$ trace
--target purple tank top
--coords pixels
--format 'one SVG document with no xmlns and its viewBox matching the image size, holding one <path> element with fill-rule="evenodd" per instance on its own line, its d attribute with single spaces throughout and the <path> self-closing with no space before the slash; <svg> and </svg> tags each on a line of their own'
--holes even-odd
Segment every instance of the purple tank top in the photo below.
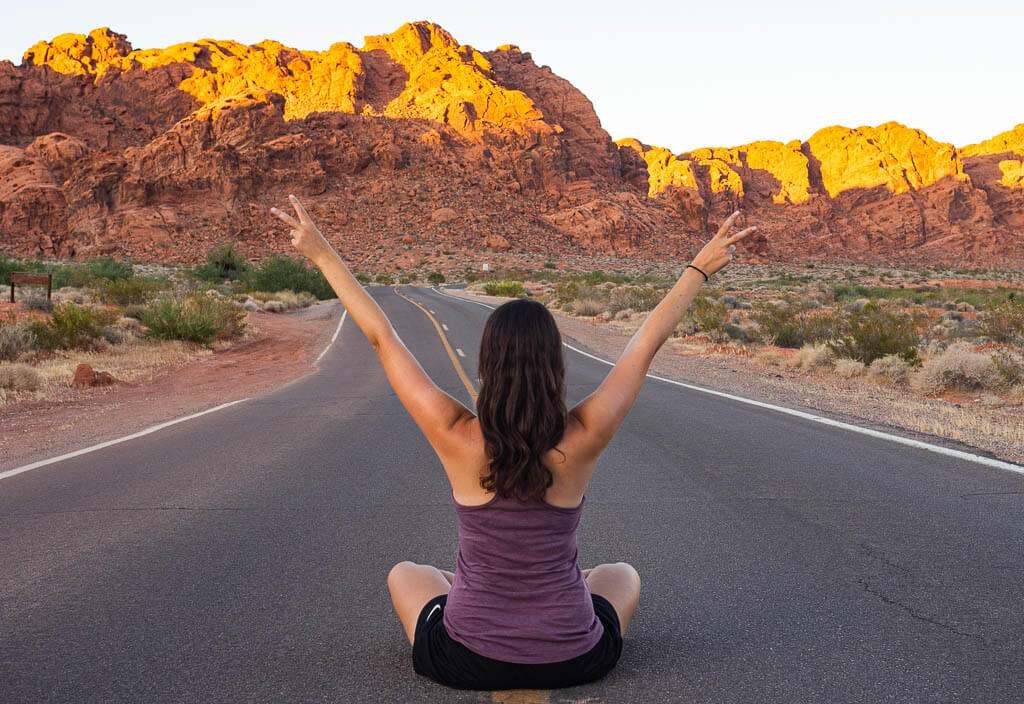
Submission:
<svg viewBox="0 0 1024 704">
<path fill-rule="evenodd" d="M 603 636 L 603 625 L 594 612 L 591 594 L 578 563 L 576 532 L 585 499 L 575 508 L 558 507 L 536 499 L 524 504 L 496 494 L 489 502 L 478 506 L 464 506 L 453 499 L 459 531 L 457 563 L 453 582 L 443 613 L 443 624 L 451 637 L 479 655 L 511 663 L 551 663 L 570 659 L 589 651 Z"/>
</svg>

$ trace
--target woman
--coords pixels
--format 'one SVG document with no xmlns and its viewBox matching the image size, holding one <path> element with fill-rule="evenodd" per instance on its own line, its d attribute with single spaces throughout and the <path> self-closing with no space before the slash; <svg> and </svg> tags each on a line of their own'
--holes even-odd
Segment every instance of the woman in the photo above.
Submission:
<svg viewBox="0 0 1024 704">
<path fill-rule="evenodd" d="M 319 266 L 353 319 L 370 340 L 396 393 L 438 455 L 449 480 L 459 528 L 459 547 L 455 573 L 406 561 L 393 566 L 387 581 L 394 607 L 412 647 L 415 671 L 448 686 L 467 689 L 557 688 L 602 678 L 616 663 L 639 597 L 640 579 L 634 567 L 622 562 L 581 570 L 577 561 L 576 530 L 585 499 L 584 493 L 597 460 L 636 400 L 653 356 L 670 335 L 704 281 L 730 261 L 735 244 L 757 228 L 727 234 L 739 211 L 731 214 L 641 326 L 599 388 L 569 411 L 566 407 L 562 345 L 553 317 L 540 302 L 513 300 L 494 310 L 484 326 L 479 359 L 480 390 L 475 413 L 435 385 L 405 346 L 378 305 L 351 274 L 293 195 L 296 218 L 273 207 L 270 211 L 291 226 L 292 245 Z"/>
</svg>

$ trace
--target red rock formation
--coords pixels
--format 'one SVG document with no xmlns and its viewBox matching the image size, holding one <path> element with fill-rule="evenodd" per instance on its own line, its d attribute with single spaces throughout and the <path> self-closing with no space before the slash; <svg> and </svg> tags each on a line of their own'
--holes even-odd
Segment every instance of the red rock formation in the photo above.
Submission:
<svg viewBox="0 0 1024 704">
<path fill-rule="evenodd" d="M 453 264 L 439 252 L 491 250 L 551 254 L 586 251 L 652 257 L 688 257 L 729 212 L 739 206 L 764 235 L 744 246 L 756 256 L 1006 264 L 1024 262 L 1024 125 L 978 145 L 958 149 L 893 121 L 873 127 L 825 127 L 803 142 L 762 141 L 730 148 L 705 148 L 679 155 L 629 139 L 612 142 L 585 95 L 511 44 L 485 53 L 459 43 L 438 25 L 417 21 L 386 35 L 367 37 L 361 49 L 343 41 L 322 52 L 297 50 L 269 40 L 251 46 L 208 39 L 157 49 L 134 50 L 124 36 L 102 27 L 85 35 L 66 34 L 30 47 L 20 67 L 0 61 L 0 249 L 14 254 L 83 257 L 102 253 L 166 261 L 197 261 L 215 244 L 234 239 L 251 259 L 291 250 L 289 239 L 266 213 L 289 192 L 300 193 L 342 254 L 363 264 L 392 269 Z"/>
</svg>

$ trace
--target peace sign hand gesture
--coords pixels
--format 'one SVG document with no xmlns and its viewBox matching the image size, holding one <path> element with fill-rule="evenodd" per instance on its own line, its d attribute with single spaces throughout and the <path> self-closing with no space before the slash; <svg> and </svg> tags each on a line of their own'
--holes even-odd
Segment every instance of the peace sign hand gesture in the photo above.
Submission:
<svg viewBox="0 0 1024 704">
<path fill-rule="evenodd" d="M 295 209 L 298 219 L 274 207 L 269 211 L 294 229 L 290 233 L 292 240 L 292 244 L 299 252 L 315 262 L 324 255 L 332 253 L 333 249 L 320 232 L 305 209 L 295 195 L 289 195 L 289 199 Z"/>
<path fill-rule="evenodd" d="M 741 211 L 737 210 L 730 215 L 723 223 L 716 234 L 704 247 L 693 260 L 693 265 L 699 268 L 709 276 L 721 269 L 731 262 L 736 243 L 757 229 L 757 226 L 752 226 L 732 235 L 727 234 L 729 229 L 733 222 L 739 215 Z"/>
</svg>

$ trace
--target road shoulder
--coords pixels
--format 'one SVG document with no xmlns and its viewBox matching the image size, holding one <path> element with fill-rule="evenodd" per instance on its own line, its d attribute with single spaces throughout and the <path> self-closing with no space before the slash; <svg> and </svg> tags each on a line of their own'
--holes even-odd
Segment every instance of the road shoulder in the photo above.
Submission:
<svg viewBox="0 0 1024 704">
<path fill-rule="evenodd" d="M 3 434 L 0 438 L 0 469 L 12 468 L 134 433 L 157 424 L 232 401 L 266 393 L 315 370 L 315 359 L 330 341 L 342 310 L 337 301 L 329 301 L 291 313 L 249 313 L 249 320 L 258 330 L 251 338 L 223 350 L 162 369 L 149 379 L 81 390 L 58 402 L 32 401 L 9 405 L 2 409 Z"/>
</svg>

